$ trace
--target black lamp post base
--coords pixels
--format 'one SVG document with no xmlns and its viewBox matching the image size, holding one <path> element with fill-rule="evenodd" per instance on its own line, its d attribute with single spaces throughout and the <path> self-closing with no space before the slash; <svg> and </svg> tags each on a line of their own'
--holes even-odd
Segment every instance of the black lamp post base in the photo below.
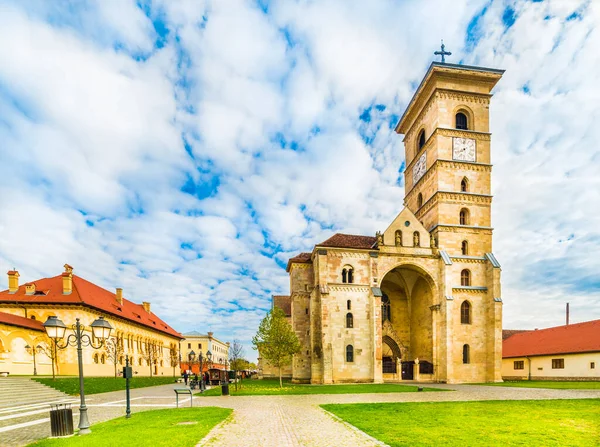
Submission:
<svg viewBox="0 0 600 447">
<path fill-rule="evenodd" d="M 80 418 L 78 427 L 79 429 L 79 435 L 82 435 L 91 433 L 90 425 L 87 414 L 87 408 L 80 408 Z"/>
</svg>

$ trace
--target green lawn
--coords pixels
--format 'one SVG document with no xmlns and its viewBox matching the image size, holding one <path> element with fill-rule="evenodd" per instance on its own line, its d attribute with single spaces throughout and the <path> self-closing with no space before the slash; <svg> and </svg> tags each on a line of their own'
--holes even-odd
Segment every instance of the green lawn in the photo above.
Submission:
<svg viewBox="0 0 600 447">
<path fill-rule="evenodd" d="M 371 404 L 344 404 L 322 405 L 322 407 L 377 439 L 391 446 L 523 446 L 589 446 L 600 445 L 600 399 L 576 400 L 452 402 L 446 403 L 393 403 Z"/>
<path fill-rule="evenodd" d="M 84 380 L 85 395 L 121 390 L 125 390 L 125 379 L 118 377 L 86 377 Z M 63 377 L 54 379 L 50 378 L 42 378 L 34 377 L 32 379 L 70 395 L 79 395 L 79 381 L 78 377 Z M 130 380 L 130 388 L 140 388 L 175 383 L 175 378 L 160 376 L 158 377 L 135 377 Z"/>
<path fill-rule="evenodd" d="M 205 407 L 201 408 L 187 408 L 147 411 L 134 414 L 130 419 L 120 418 L 93 425 L 91 434 L 60 439 L 45 439 L 29 445 L 44 447 L 63 447 L 74 446 L 79 447 L 134 446 L 170 447 L 174 445 L 181 447 L 194 447 L 214 426 L 228 417 L 231 413 L 232 409 L 213 407 Z"/>
<path fill-rule="evenodd" d="M 346 384 L 324 385 L 313 385 L 293 384 L 288 380 L 283 382 L 283 388 L 279 388 L 279 379 L 264 379 L 262 380 L 249 380 L 242 382 L 242 386 L 236 393 L 235 388 L 235 384 L 230 384 L 229 389 L 231 395 L 243 396 L 252 395 L 292 395 L 315 394 L 344 394 L 367 393 L 383 393 L 416 392 L 418 386 L 393 384 Z M 219 386 L 200 394 L 204 396 L 212 396 L 221 395 L 221 387 Z M 441 391 L 440 389 L 428 388 L 424 388 L 424 391 Z"/>
<path fill-rule="evenodd" d="M 512 382 L 494 383 L 484 383 L 479 385 L 512 387 L 535 388 L 564 389 L 600 389 L 600 381 L 593 382 L 591 381 L 581 381 L 577 382 L 571 381 L 510 381 Z"/>
</svg>

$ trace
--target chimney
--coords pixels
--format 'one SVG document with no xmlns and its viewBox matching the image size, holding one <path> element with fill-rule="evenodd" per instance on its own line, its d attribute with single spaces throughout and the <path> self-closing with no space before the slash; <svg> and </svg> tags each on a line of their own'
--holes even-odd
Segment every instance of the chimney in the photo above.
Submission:
<svg viewBox="0 0 600 447">
<path fill-rule="evenodd" d="M 142 302 L 142 305 L 145 311 L 149 313 L 151 313 L 151 306 L 150 302 Z"/>
<path fill-rule="evenodd" d="M 7 272 L 8 275 L 9 293 L 13 294 L 16 293 L 19 287 L 19 281 L 18 279 L 20 275 L 19 275 L 18 271 L 14 270 L 12 270 Z"/>
<path fill-rule="evenodd" d="M 569 325 L 569 303 L 566 303 L 566 325 Z"/>
<path fill-rule="evenodd" d="M 116 299 L 119 303 L 121 306 L 123 303 L 123 297 L 122 293 L 123 289 L 121 288 L 116 288 Z"/>
<path fill-rule="evenodd" d="M 72 275 L 73 267 L 67 264 L 64 265 L 65 270 L 62 274 L 63 291 L 63 295 L 68 295 L 72 293 L 72 281 L 73 273 Z"/>
<path fill-rule="evenodd" d="M 27 295 L 31 295 L 35 294 L 36 287 L 34 283 L 29 283 L 31 284 L 26 284 L 26 293 Z"/>
</svg>

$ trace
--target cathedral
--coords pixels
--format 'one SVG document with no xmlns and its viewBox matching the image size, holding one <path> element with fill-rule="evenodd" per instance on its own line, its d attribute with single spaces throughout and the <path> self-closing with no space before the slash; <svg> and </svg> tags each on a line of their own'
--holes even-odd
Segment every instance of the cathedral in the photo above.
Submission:
<svg viewBox="0 0 600 447">
<path fill-rule="evenodd" d="M 302 253 L 289 259 L 290 292 L 288 310 L 292 325 L 301 342 L 302 351 L 293 358 L 291 375 L 294 382 L 320 384 L 351 382 L 374 382 L 412 380 L 423 382 L 461 383 L 501 381 L 502 305 L 499 264 L 492 252 L 491 185 L 489 110 L 492 90 L 503 74 L 503 70 L 433 62 L 394 131 L 404 136 L 406 166 L 404 207 L 388 228 L 372 236 L 337 234 L 315 246 L 311 253 Z"/>
</svg>

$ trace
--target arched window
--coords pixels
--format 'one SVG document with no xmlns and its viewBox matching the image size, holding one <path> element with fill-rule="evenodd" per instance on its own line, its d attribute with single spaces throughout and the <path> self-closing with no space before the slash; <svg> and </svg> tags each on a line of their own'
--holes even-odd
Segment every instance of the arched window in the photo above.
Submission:
<svg viewBox="0 0 600 447">
<path fill-rule="evenodd" d="M 353 346 L 351 345 L 347 345 L 346 348 L 346 362 L 353 362 L 354 360 L 354 353 Z"/>
<path fill-rule="evenodd" d="M 347 283 L 347 269 L 344 268 L 342 271 L 342 283 Z"/>
<path fill-rule="evenodd" d="M 36 318 L 33 314 L 30 318 L 30 319 L 35 320 L 36 320 Z"/>
<path fill-rule="evenodd" d="M 417 231 L 416 230 L 413 234 L 413 246 L 415 247 L 419 247 L 420 245 L 420 233 Z"/>
<path fill-rule="evenodd" d="M 98 364 L 99 362 L 99 357 L 98 353 L 95 353 L 93 357 L 93 359 L 94 363 Z"/>
<path fill-rule="evenodd" d="M 423 196 L 420 192 L 418 195 L 417 204 L 418 208 L 421 208 L 423 204 Z"/>
<path fill-rule="evenodd" d="M 456 123 L 455 128 L 457 129 L 468 130 L 468 126 L 467 117 L 464 113 L 460 112 L 455 115 Z"/>
<path fill-rule="evenodd" d="M 465 208 L 461 209 L 459 216 L 460 224 L 461 225 L 469 225 L 470 221 L 469 216 L 470 218 L 468 209 Z"/>
<path fill-rule="evenodd" d="M 351 300 L 347 300 L 347 310 L 351 310 Z"/>
<path fill-rule="evenodd" d="M 353 328 L 353 317 L 352 313 L 348 312 L 346 315 L 346 328 Z"/>
<path fill-rule="evenodd" d="M 468 188 L 469 184 L 468 180 L 465 176 L 461 181 L 461 192 L 468 192 Z"/>
<path fill-rule="evenodd" d="M 101 364 L 105 364 L 106 359 L 104 354 L 103 353 L 100 359 Z"/>
<path fill-rule="evenodd" d="M 465 239 L 461 244 L 461 251 L 462 255 L 468 255 L 468 243 Z"/>
<path fill-rule="evenodd" d="M 399 230 L 398 229 L 395 233 L 395 245 L 398 246 L 402 246 L 402 232 Z"/>
<path fill-rule="evenodd" d="M 471 306 L 468 301 L 464 301 L 461 305 L 461 323 L 464 324 L 471 324 Z"/>
<path fill-rule="evenodd" d="M 421 130 L 420 134 L 419 132 L 418 145 L 418 150 L 420 150 L 424 146 L 426 142 L 425 135 L 425 131 L 423 130 Z"/>
<path fill-rule="evenodd" d="M 123 365 L 123 356 L 120 356 L 119 359 L 119 364 L 122 365 Z"/>
<path fill-rule="evenodd" d="M 470 286 L 471 284 L 471 273 L 469 270 L 465 269 L 461 271 L 461 286 Z"/>
<path fill-rule="evenodd" d="M 389 297 L 385 294 L 383 294 L 382 299 L 382 322 L 389 321 L 391 321 L 391 310 Z"/>
<path fill-rule="evenodd" d="M 470 348 L 468 344 L 464 344 L 466 345 L 463 345 L 463 364 L 469 364 L 470 362 Z"/>
<path fill-rule="evenodd" d="M 347 275 L 347 282 L 349 283 L 353 283 L 353 268 L 348 268 Z"/>
</svg>

